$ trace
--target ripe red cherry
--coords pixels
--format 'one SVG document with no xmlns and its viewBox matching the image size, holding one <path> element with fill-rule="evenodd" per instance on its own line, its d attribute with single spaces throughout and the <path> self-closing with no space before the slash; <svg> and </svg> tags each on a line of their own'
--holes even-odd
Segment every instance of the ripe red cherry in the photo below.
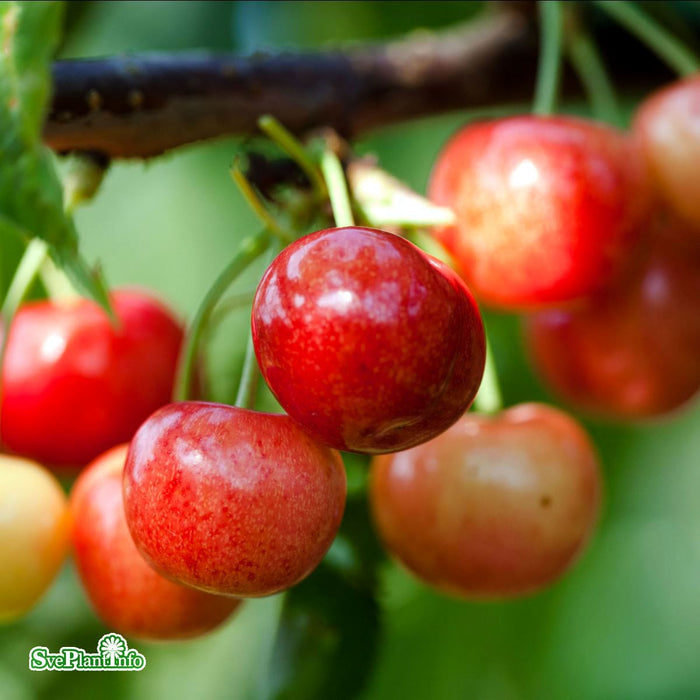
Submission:
<svg viewBox="0 0 700 700">
<path fill-rule="evenodd" d="M 257 358 L 264 377 L 283 408 L 315 438 L 337 449 L 375 453 L 403 449 L 436 436 L 454 422 L 471 404 L 480 384 L 484 365 L 484 331 L 478 309 L 468 289 L 450 269 L 398 236 L 370 228 L 350 227 L 319 231 L 304 237 L 287 247 L 273 262 L 263 277 L 253 302 L 252 327 Z"/>
<path fill-rule="evenodd" d="M 639 135 L 643 150 L 647 158 L 654 184 L 668 205 L 700 230 L 700 187 L 698 183 L 698 164 L 700 160 L 700 73 L 675 83 L 655 93 L 642 103 L 635 118 L 633 129 Z"/>
<path fill-rule="evenodd" d="M 171 579 L 206 591 L 239 596 L 265 596 L 295 585 L 315 568 L 329 548 L 341 522 L 346 492 L 345 472 L 339 453 L 315 442 L 287 416 L 260 413 L 223 405 L 195 402 L 183 402 L 163 407 L 142 424 L 131 443 L 124 473 L 124 494 L 127 522 L 138 549 L 159 572 Z"/>
<path fill-rule="evenodd" d="M 596 455 L 587 434 L 568 414 L 541 404 L 522 404 L 492 417 L 469 413 L 439 437 L 405 452 L 373 458 L 370 497 L 376 527 L 387 548 L 420 579 L 446 593 L 462 597 L 508 597 L 533 592 L 551 583 L 567 570 L 587 542 L 598 513 L 600 480 Z"/>
<path fill-rule="evenodd" d="M 639 145 L 630 137 L 608 126 L 569 117 L 521 116 L 469 125 L 457 133 L 443 148 L 432 173 L 428 191 L 435 202 L 454 208 L 457 224 L 435 232 L 437 239 L 453 254 L 476 297 L 489 305 L 511 309 L 529 309 L 566 303 L 587 296 L 610 282 L 627 260 L 638 239 L 640 224 L 646 217 L 649 204 L 647 175 Z"/>
<path fill-rule="evenodd" d="M 700 314 L 697 309 L 700 298 L 700 240 L 686 224 L 664 220 L 649 243 L 649 247 L 631 279 L 593 299 L 588 307 L 574 312 L 553 310 L 532 315 L 524 321 L 526 343 L 535 366 L 544 380 L 564 399 L 592 412 L 619 418 L 634 418 L 664 414 L 684 404 L 700 389 Z"/>
<path fill-rule="evenodd" d="M 121 445 L 110 450 L 97 458 L 82 472 L 71 492 L 72 537 L 74 557 L 83 586 L 97 614 L 107 626 L 127 636 L 158 640 L 184 639 L 202 635 L 222 623 L 241 602 L 236 599 L 203 592 L 171 582 L 155 572 L 138 552 L 127 527 L 122 498 L 122 476 L 128 445 Z"/>
<path fill-rule="evenodd" d="M 118 290 L 113 293 L 112 301 L 121 326 L 113 327 L 105 313 L 93 302 L 81 299 L 62 305 L 46 301 L 28 303 L 18 311 L 11 329 L 3 371 L 3 384 L 0 420 L 0 434 L 3 444 L 11 451 L 52 465 L 82 466 L 110 447 L 129 440 L 142 421 L 156 409 L 169 401 L 183 334 L 180 326 L 170 311 L 148 293 L 134 290 Z"/>
</svg>

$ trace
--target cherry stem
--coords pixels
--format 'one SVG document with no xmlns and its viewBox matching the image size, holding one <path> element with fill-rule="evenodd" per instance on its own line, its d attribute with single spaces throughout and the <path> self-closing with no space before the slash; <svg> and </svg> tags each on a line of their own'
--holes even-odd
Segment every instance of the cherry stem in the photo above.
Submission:
<svg viewBox="0 0 700 700">
<path fill-rule="evenodd" d="M 301 142 L 276 119 L 270 115 L 263 115 L 258 121 L 259 128 L 284 151 L 292 158 L 307 176 L 319 198 L 325 198 L 328 194 L 326 185 L 321 172 Z"/>
<path fill-rule="evenodd" d="M 241 376 L 235 401 L 235 406 L 241 408 L 254 409 L 257 393 L 258 381 L 260 376 L 254 349 L 252 336 L 249 332 L 242 369 Z"/>
<path fill-rule="evenodd" d="M 638 39 L 652 50 L 670 67 L 681 76 L 692 75 L 700 70 L 700 61 L 679 39 L 669 32 L 641 10 L 637 5 L 627 0 L 616 0 L 612 2 L 608 0 L 595 0 L 595 4 L 609 15 Z"/>
<path fill-rule="evenodd" d="M 270 213 L 265 206 L 236 160 L 230 170 L 231 175 L 249 205 L 262 222 L 269 232 L 273 234 L 282 244 L 287 245 L 293 241 L 293 236 L 280 225 L 277 221 Z"/>
<path fill-rule="evenodd" d="M 321 167 L 327 187 L 336 227 L 346 227 L 353 226 L 354 222 L 347 183 L 341 162 L 337 155 L 331 149 L 326 149 L 321 158 Z"/>
<path fill-rule="evenodd" d="M 490 342 L 486 339 L 486 358 L 484 371 L 482 381 L 478 392 L 474 402 L 474 406 L 477 411 L 483 413 L 494 413 L 502 409 L 503 405 L 503 401 L 499 383 L 497 369 Z"/>
<path fill-rule="evenodd" d="M 69 301 L 80 297 L 80 295 L 70 281 L 65 273 L 48 257 L 43 262 L 40 271 L 41 280 L 45 288 L 50 299 L 55 302 Z"/>
<path fill-rule="evenodd" d="M 216 305 L 226 291 L 239 275 L 245 269 L 257 258 L 265 252 L 269 245 L 271 232 L 266 228 L 257 233 L 244 239 L 240 244 L 233 258 L 216 279 L 201 302 L 189 327 L 181 355 L 173 395 L 173 401 L 183 401 L 188 398 L 192 384 L 192 377 L 199 350 L 200 340 L 213 311 Z"/>
<path fill-rule="evenodd" d="M 1 384 L 2 372 L 11 326 L 17 311 L 27 294 L 48 254 L 48 244 L 40 238 L 31 238 L 16 269 L 8 290 L 3 301 L 1 312 L 4 326 L 4 330 L 0 344 L 0 395 L 2 390 Z"/>
<path fill-rule="evenodd" d="M 568 57 L 583 85 L 590 101 L 594 114 L 598 119 L 622 126 L 621 113 L 614 86 L 611 81 L 597 46 L 586 29 L 581 24 L 578 15 L 571 11 L 569 15 L 570 22 L 568 26 L 569 32 L 566 44 Z"/>
<path fill-rule="evenodd" d="M 217 325 L 232 312 L 237 310 L 245 306 L 250 306 L 254 298 L 256 289 L 249 290 L 234 294 L 220 301 L 210 319 L 209 326 L 210 328 Z"/>
<path fill-rule="evenodd" d="M 257 395 L 257 389 L 260 376 L 259 368 L 255 354 L 254 345 L 252 335 L 252 328 L 249 327 L 246 348 L 235 402 L 235 406 L 250 409 L 254 409 Z M 265 266 L 268 267 L 274 257 L 279 253 L 279 246 L 271 245 L 265 260 Z"/>
<path fill-rule="evenodd" d="M 537 115 L 549 115 L 553 113 L 556 107 L 558 93 L 561 62 L 562 36 L 562 16 L 561 3 L 557 0 L 539 1 L 538 6 L 540 21 L 540 50 L 534 101 L 533 106 L 533 113 Z"/>
</svg>

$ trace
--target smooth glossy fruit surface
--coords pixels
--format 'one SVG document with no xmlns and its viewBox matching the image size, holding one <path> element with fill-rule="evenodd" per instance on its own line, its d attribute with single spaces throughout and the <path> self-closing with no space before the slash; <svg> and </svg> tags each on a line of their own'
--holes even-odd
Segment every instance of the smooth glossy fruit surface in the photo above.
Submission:
<svg viewBox="0 0 700 700">
<path fill-rule="evenodd" d="M 436 203 L 454 208 L 457 224 L 434 232 L 438 239 L 455 258 L 464 277 L 477 298 L 487 304 L 516 311 L 565 304 L 587 296 L 609 283 L 626 263 L 639 238 L 640 224 L 646 219 L 650 202 L 648 178 L 641 150 L 633 138 L 606 125 L 569 117 L 519 116 L 469 125 L 457 133 L 440 152 L 430 179 L 429 194 Z"/>
<path fill-rule="evenodd" d="M 700 232 L 700 186 L 698 182 L 698 164 L 700 160 L 700 73 L 676 82 L 652 95 L 641 104 L 636 115 L 633 128 L 638 135 L 649 164 L 654 184 L 665 201 L 674 211 L 695 225 L 695 236 Z"/>
<path fill-rule="evenodd" d="M 629 280 L 593 300 L 587 308 L 573 312 L 555 310 L 538 313 L 524 319 L 525 340 L 533 363 L 544 381 L 561 397 L 588 411 L 616 418 L 637 418 L 664 414 L 683 405 L 700 390 L 700 240 L 686 224 L 664 221 L 655 234 L 644 257 Z"/>
<path fill-rule="evenodd" d="M 287 247 L 271 264 L 258 287 L 253 306 L 252 327 L 257 359 L 265 379 L 284 410 L 318 440 L 338 449 L 374 453 L 403 449 L 433 437 L 453 423 L 471 405 L 482 378 L 485 352 L 483 324 L 477 307 L 468 289 L 450 269 L 398 236 L 374 229 L 350 227 L 320 231 L 304 237 Z"/>
<path fill-rule="evenodd" d="M 588 539 L 598 513 L 600 482 L 596 455 L 587 434 L 568 414 L 542 404 L 522 404 L 491 417 L 470 413 L 436 439 L 398 454 L 375 457 L 372 464 L 370 498 L 376 526 L 385 545 L 403 564 L 425 582 L 445 592 L 462 597 L 507 597 L 535 591 L 557 579 L 572 563 Z"/>
<path fill-rule="evenodd" d="M 170 400 L 182 337 L 182 329 L 169 310 L 147 293 L 134 290 L 117 290 L 112 295 L 113 305 L 121 325 L 114 328 L 105 313 L 91 301 L 80 299 L 61 305 L 46 301 L 28 303 L 19 310 L 12 325 L 3 371 L 0 436 L 8 450 L 53 465 L 82 466 L 110 447 L 129 440 L 142 421 L 156 409 Z"/>
<path fill-rule="evenodd" d="M 171 582 L 152 569 L 135 547 L 126 522 L 122 494 L 122 477 L 128 445 L 123 445 L 111 449 L 92 462 L 81 474 L 71 492 L 72 537 L 74 558 L 83 586 L 96 613 L 107 626 L 127 636 L 158 640 L 184 639 L 202 635 L 226 620 L 240 603 L 238 599 L 210 594 Z"/>
<path fill-rule="evenodd" d="M 283 590 L 300 581 L 314 569 L 332 543 L 341 521 L 345 501 L 346 479 L 340 454 L 315 442 L 286 415 L 266 414 L 223 405 L 195 402 L 182 402 L 163 407 L 143 423 L 130 445 L 124 477 L 124 493 L 127 522 L 139 550 L 159 572 L 173 580 L 212 592 L 241 596 L 264 596 Z"/>
<path fill-rule="evenodd" d="M 27 612 L 39 599 L 49 587 L 64 561 L 68 544 L 69 520 L 67 498 L 54 476 L 40 465 L 25 459 L 0 454 L 0 622 L 12 620 Z"/>
</svg>

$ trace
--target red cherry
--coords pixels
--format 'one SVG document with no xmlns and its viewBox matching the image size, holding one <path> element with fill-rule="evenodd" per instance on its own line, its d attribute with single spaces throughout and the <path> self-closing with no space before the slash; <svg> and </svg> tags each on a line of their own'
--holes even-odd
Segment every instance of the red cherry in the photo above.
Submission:
<svg viewBox="0 0 700 700">
<path fill-rule="evenodd" d="M 262 373 L 281 406 L 316 439 L 338 449 L 374 453 L 403 449 L 436 436 L 454 422 L 471 405 L 482 377 L 485 352 L 483 327 L 478 309 L 468 289 L 450 269 L 398 236 L 371 228 L 349 227 L 321 231 L 305 236 L 286 248 L 271 264 L 258 287 L 253 306 L 252 325 L 256 354 Z"/>
<path fill-rule="evenodd" d="M 310 573 L 328 550 L 340 525 L 345 502 L 346 480 L 340 454 L 315 442 L 287 416 L 260 413 L 223 405 L 195 402 L 184 402 L 165 406 L 143 423 L 130 445 L 124 476 L 124 494 L 127 522 L 139 550 L 158 571 L 170 579 L 207 591 L 238 596 L 266 596 L 294 585 Z"/>
<path fill-rule="evenodd" d="M 82 472 L 71 491 L 72 537 L 75 562 L 84 588 L 97 614 L 107 626 L 125 635 L 156 640 L 183 639 L 202 635 L 222 623 L 241 602 L 237 599 L 209 594 L 171 582 L 154 571 L 137 551 L 127 526 L 122 499 L 122 476 L 128 445 L 121 445 L 100 456 Z"/>
<path fill-rule="evenodd" d="M 156 409 L 170 400 L 183 332 L 172 313 L 153 297 L 141 291 L 120 290 L 113 293 L 112 301 L 121 326 L 113 327 L 105 313 L 93 302 L 83 299 L 61 305 L 48 301 L 32 302 L 21 307 L 12 325 L 4 364 L 0 432 L 2 441 L 9 450 L 52 465 L 82 466 L 110 447 L 129 440 L 142 421 Z"/>
<path fill-rule="evenodd" d="M 569 415 L 546 405 L 522 404 L 492 417 L 469 413 L 447 431 L 431 441 L 404 452 L 373 458 L 370 494 L 373 515 L 381 539 L 394 555 L 423 581 L 447 593 L 462 597 L 499 597 L 520 595 L 542 588 L 561 576 L 571 565 L 588 540 L 599 509 L 600 479 L 595 451 L 585 431 Z"/>
<path fill-rule="evenodd" d="M 652 95 L 642 103 L 635 117 L 633 128 L 638 135 L 649 164 L 654 184 L 668 205 L 677 213 L 695 225 L 697 234 L 700 229 L 700 188 L 697 171 L 700 160 L 700 73 L 676 82 Z"/>
<path fill-rule="evenodd" d="M 684 404 L 700 389 L 700 314 L 697 309 L 700 298 L 700 241 L 684 223 L 665 221 L 655 233 L 645 257 L 630 280 L 594 299 L 587 308 L 574 312 L 554 310 L 540 313 L 525 319 L 525 338 L 533 362 L 544 380 L 564 399 L 592 412 L 619 418 L 634 418 L 664 414 Z"/>
<path fill-rule="evenodd" d="M 602 124 L 566 117 L 521 116 L 469 125 L 456 134 L 441 152 L 431 176 L 429 192 L 434 202 L 454 208 L 458 223 L 434 234 L 455 258 L 476 297 L 488 304 L 509 309 L 529 309 L 566 303 L 586 296 L 609 283 L 628 259 L 638 239 L 641 222 L 645 220 L 649 205 L 647 174 L 638 144 L 624 133 Z"/>
</svg>

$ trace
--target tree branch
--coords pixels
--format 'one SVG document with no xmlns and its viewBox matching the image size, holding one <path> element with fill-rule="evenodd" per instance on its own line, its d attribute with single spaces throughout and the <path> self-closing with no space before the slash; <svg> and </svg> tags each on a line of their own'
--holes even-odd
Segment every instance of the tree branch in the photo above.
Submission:
<svg viewBox="0 0 700 700">
<path fill-rule="evenodd" d="M 529 100 L 533 94 L 538 48 L 537 32 L 530 2 L 493 2 L 499 10 L 485 13 L 481 18 L 447 32 L 422 32 L 398 41 L 344 51 L 250 56 L 162 55 L 66 60 L 54 64 L 54 98 L 45 128 L 45 141 L 56 151 L 84 150 L 119 158 L 156 156 L 167 150 L 196 141 L 226 135 L 255 133 L 258 117 L 269 112 L 298 135 L 321 126 L 331 127 L 348 139 L 380 126 L 431 114 Z M 629 87 L 642 82 L 648 86 L 666 74 L 654 56 L 614 25 L 597 33 L 615 78 Z M 570 73 L 564 73 L 564 90 L 581 89 Z"/>
<path fill-rule="evenodd" d="M 348 138 L 379 126 L 419 116 L 525 98 L 531 94 L 536 54 L 536 33 L 524 12 L 506 11 L 489 13 L 482 19 L 446 33 L 427 33 L 388 43 L 342 52 L 266 55 L 246 57 L 200 55 L 158 55 L 58 61 L 54 66 L 54 98 L 44 131 L 46 143 L 57 151 L 82 150 L 96 151 L 112 157 L 152 157 L 177 146 L 212 137 L 255 132 L 257 119 L 266 112 L 274 115 L 288 128 L 298 134 L 320 126 L 330 126 Z"/>
</svg>

